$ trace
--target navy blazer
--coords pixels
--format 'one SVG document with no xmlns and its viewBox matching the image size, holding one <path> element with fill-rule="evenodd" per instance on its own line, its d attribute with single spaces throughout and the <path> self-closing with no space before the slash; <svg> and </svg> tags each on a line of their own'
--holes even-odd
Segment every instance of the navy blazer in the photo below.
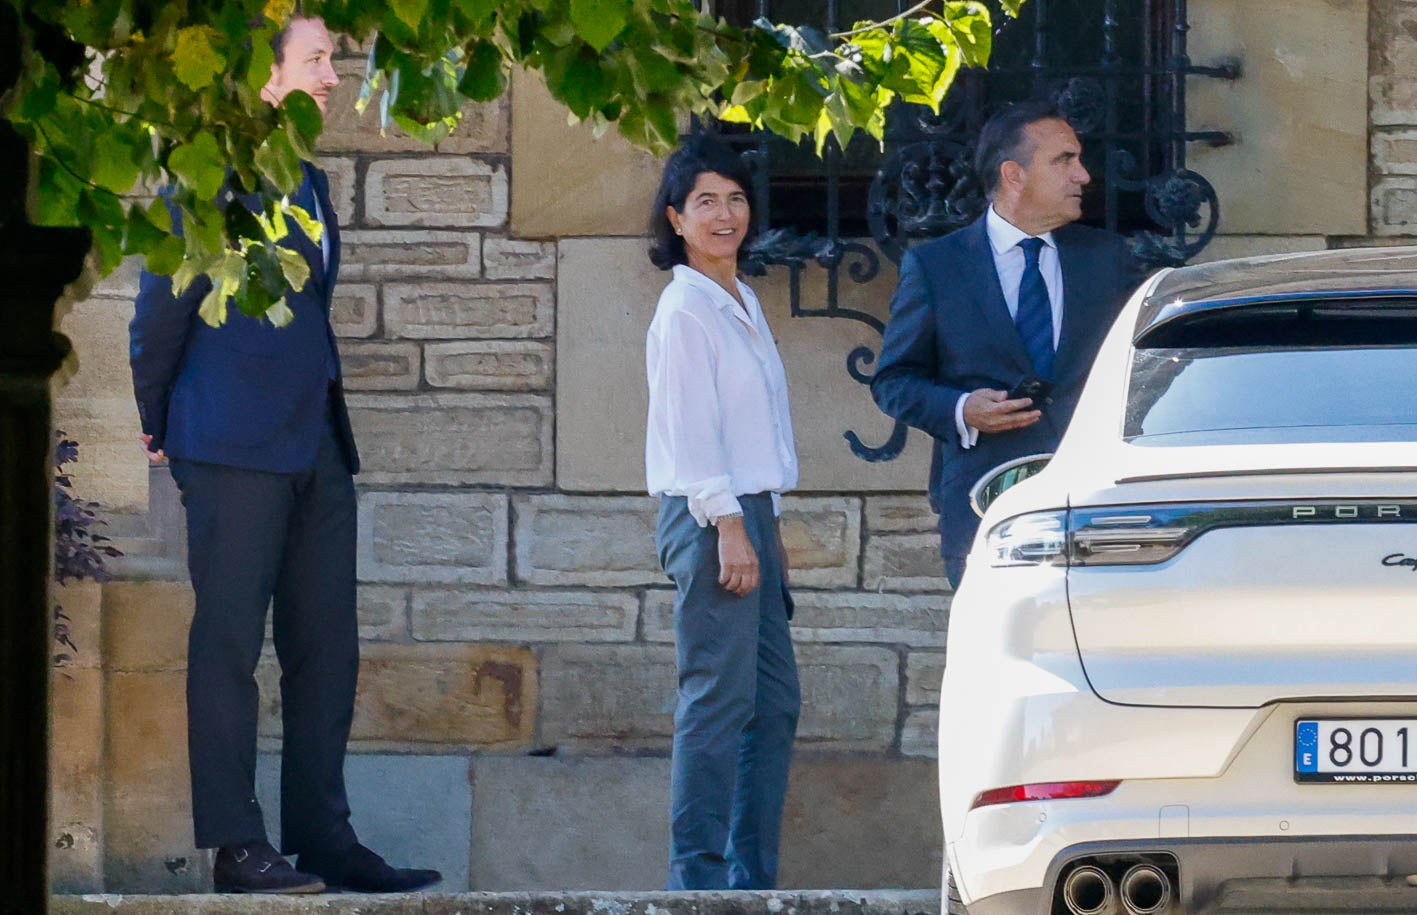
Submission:
<svg viewBox="0 0 1417 915">
<path fill-rule="evenodd" d="M 1040 421 L 1022 430 L 980 435 L 975 448 L 961 449 L 954 415 L 959 397 L 981 386 L 1004 390 L 1033 373 L 1031 362 L 1007 308 L 983 217 L 968 226 L 910 249 L 902 259 L 898 284 L 891 306 L 878 367 L 870 386 L 875 403 L 889 416 L 927 432 L 934 439 L 929 484 L 930 503 L 940 513 L 941 553 L 946 557 L 966 556 L 979 522 L 968 505 L 968 491 L 986 471 L 1014 457 L 1056 450 L 1100 344 L 1142 273 L 1121 236 L 1072 223 L 1053 232 L 1062 268 L 1064 296 L 1063 321 L 1054 363 L 1055 389 Z"/>
<path fill-rule="evenodd" d="M 304 167 L 319 204 L 330 243 L 329 265 L 325 265 L 321 248 L 294 225 L 282 245 L 300 252 L 310 266 L 310 278 L 303 290 L 287 292 L 286 301 L 295 317 L 280 329 L 264 318 L 251 318 L 230 304 L 225 324 L 213 328 L 197 316 L 198 305 L 212 286 L 204 276 L 193 283 L 179 296 L 174 296 L 170 277 L 143 272 L 130 329 L 130 362 L 143 432 L 152 435 L 152 450 L 163 449 L 170 457 L 272 472 L 300 472 L 313 465 L 328 415 L 332 420 L 352 473 L 358 471 L 358 458 L 343 396 L 339 356 L 328 317 L 341 254 L 337 220 L 323 172 L 307 163 Z M 253 205 L 253 201 L 238 198 L 227 205 Z"/>
</svg>

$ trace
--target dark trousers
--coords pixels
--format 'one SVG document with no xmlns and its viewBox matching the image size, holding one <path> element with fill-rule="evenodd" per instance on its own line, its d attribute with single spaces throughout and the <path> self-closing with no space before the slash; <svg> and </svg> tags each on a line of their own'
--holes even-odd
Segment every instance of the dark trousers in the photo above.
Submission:
<svg viewBox="0 0 1417 915">
<path fill-rule="evenodd" d="M 328 425 L 313 468 L 297 474 L 270 473 L 175 459 L 171 465 L 187 513 L 189 565 L 197 604 L 189 638 L 187 701 L 195 840 L 204 849 L 266 839 L 264 820 L 254 790 L 259 695 L 254 675 L 264 638 L 267 608 L 273 606 L 273 638 L 279 662 L 283 726 L 281 785 L 281 829 L 283 852 L 339 851 L 354 843 L 343 773 L 345 750 L 351 724 L 358 666 L 355 578 L 356 502 L 351 474 L 332 427 Z"/>
<path fill-rule="evenodd" d="M 697 526 L 683 497 L 663 497 L 660 506 L 657 540 L 661 562 L 676 586 L 675 619 L 678 694 L 671 765 L 671 844 L 668 889 L 770 889 L 775 887 L 781 822 L 801 695 L 788 624 L 787 595 L 770 495 L 740 496 L 748 535 L 760 563 L 761 585 L 747 596 L 737 597 L 718 585 L 717 529 Z"/>
</svg>

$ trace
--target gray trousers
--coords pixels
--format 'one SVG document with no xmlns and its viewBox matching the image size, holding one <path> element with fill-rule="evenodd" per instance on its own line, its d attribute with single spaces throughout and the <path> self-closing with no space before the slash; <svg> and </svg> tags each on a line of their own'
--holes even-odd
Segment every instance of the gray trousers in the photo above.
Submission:
<svg viewBox="0 0 1417 915">
<path fill-rule="evenodd" d="M 667 890 L 768 889 L 775 887 L 781 820 L 801 696 L 788 624 L 790 600 L 785 584 L 770 494 L 740 496 L 748 536 L 759 560 L 762 583 L 746 597 L 735 596 L 719 585 L 718 534 L 715 527 L 699 528 L 682 497 L 662 497 L 656 537 L 661 563 L 676 586 L 675 619 L 678 693 L 671 771 L 671 847 Z"/>
</svg>

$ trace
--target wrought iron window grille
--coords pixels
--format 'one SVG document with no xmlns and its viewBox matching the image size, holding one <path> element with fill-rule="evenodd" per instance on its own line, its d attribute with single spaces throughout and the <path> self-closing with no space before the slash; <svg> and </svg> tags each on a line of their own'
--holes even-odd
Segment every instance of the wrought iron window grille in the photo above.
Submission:
<svg viewBox="0 0 1417 915">
<path fill-rule="evenodd" d="M 1227 131 L 1191 131 L 1186 124 L 1186 80 L 1192 76 L 1234 80 L 1242 76 L 1238 62 L 1198 67 L 1187 56 L 1187 0 L 1129 0 L 1123 12 L 1121 0 L 1028 0 L 1019 19 L 998 22 L 994 58 L 988 70 L 962 71 L 938 117 L 922 107 L 898 105 L 889 113 L 884 154 L 870 181 L 863 214 L 843 214 L 843 152 L 831 138 L 820 164 L 818 191 L 824 205 L 822 224 L 812 232 L 785 225 L 762 225 L 773 215 L 770 143 L 783 143 L 766 135 L 737 133 L 713 123 L 695 124 L 742 148 L 755 173 L 754 213 L 760 227 L 744 270 L 760 276 L 772 265 L 788 270 L 791 316 L 853 319 L 883 334 L 884 323 L 877 315 L 839 305 L 842 280 L 868 284 L 880 274 L 883 256 L 897 264 L 912 242 L 945 234 L 976 220 L 988 206 L 971 164 L 977 131 L 999 105 L 1025 97 L 1053 96 L 1084 144 L 1084 160 L 1094 177 L 1085 206 L 1084 221 L 1131 234 L 1133 253 L 1148 266 L 1181 265 L 1199 253 L 1215 235 L 1219 221 L 1219 199 L 1211 183 L 1186 165 L 1187 145 L 1198 142 L 1220 147 L 1234 141 Z M 906 445 L 907 427 L 897 421 L 885 443 L 870 446 L 853 431 L 843 433 L 854 455 L 869 462 L 894 460 Z M 869 385 L 876 352 L 863 344 L 846 355 L 846 370 L 855 381 Z M 802 273 L 814 266 L 826 270 L 826 296 L 819 306 L 803 302 Z M 735 0 L 740 12 L 773 17 L 773 0 Z M 842 237 L 843 220 L 863 216 L 870 238 Z M 840 0 L 826 0 L 823 26 L 837 32 Z"/>
</svg>

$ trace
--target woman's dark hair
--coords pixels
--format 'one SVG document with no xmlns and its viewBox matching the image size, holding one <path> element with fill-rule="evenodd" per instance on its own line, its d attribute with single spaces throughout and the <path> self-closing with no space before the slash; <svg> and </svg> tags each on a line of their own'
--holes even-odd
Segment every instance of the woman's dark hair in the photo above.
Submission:
<svg viewBox="0 0 1417 915">
<path fill-rule="evenodd" d="M 687 198 L 701 173 L 712 172 L 737 182 L 751 202 L 754 197 L 752 173 L 742 157 L 723 142 L 709 135 L 697 135 L 688 139 L 672 153 L 665 165 L 650 217 L 650 232 L 652 239 L 649 255 L 651 262 L 663 271 L 688 261 L 682 236 L 676 235 L 665 209 L 670 206 L 682 214 Z M 737 253 L 740 261 L 746 258 L 747 243 L 755 233 L 755 227 L 751 219 L 748 232 Z"/>
<path fill-rule="evenodd" d="M 986 198 L 993 199 L 999 180 L 1001 165 L 1007 161 L 1014 161 L 1024 165 L 1030 165 L 1023 159 L 1032 157 L 1025 148 L 1028 141 L 1025 131 L 1028 125 L 1047 119 L 1064 119 L 1055 101 L 1045 99 L 1037 99 L 1012 104 L 1000 110 L 990 117 L 981 131 L 975 153 L 975 171 Z"/>
</svg>

